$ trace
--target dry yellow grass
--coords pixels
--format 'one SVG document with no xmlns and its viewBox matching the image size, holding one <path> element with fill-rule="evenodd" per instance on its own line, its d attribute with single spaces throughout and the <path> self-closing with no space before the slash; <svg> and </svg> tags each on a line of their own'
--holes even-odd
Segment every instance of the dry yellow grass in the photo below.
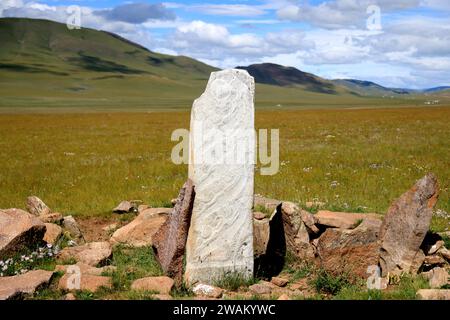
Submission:
<svg viewBox="0 0 450 320">
<path fill-rule="evenodd" d="M 188 167 L 173 165 L 170 159 L 171 149 L 176 143 L 170 141 L 171 130 L 189 127 L 189 112 L 63 114 L 0 114 L 0 208 L 13 207 L 24 207 L 26 197 L 33 194 L 39 196 L 54 210 L 81 216 L 108 215 L 112 208 L 123 199 L 141 199 L 153 205 L 168 205 L 186 178 Z M 314 199 L 325 202 L 328 209 L 384 213 L 391 202 L 428 171 L 435 172 L 441 184 L 441 195 L 437 208 L 450 212 L 449 189 L 450 171 L 449 167 L 450 107 L 433 108 L 337 110 L 257 111 L 257 128 L 280 128 L 280 172 L 274 176 L 256 176 L 255 192 L 277 198 L 296 201 L 303 204 Z M 449 228 L 448 220 L 435 218 L 433 227 L 440 230 Z"/>
</svg>

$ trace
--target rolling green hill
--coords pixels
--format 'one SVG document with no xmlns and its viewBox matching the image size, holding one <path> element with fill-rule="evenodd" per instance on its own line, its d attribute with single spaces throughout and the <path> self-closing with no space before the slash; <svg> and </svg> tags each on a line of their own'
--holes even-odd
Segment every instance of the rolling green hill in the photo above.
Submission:
<svg viewBox="0 0 450 320">
<path fill-rule="evenodd" d="M 67 111 L 72 109 L 76 111 L 123 110 L 185 109 L 190 107 L 194 99 L 198 97 L 204 89 L 210 73 L 218 69 L 196 60 L 182 56 L 173 56 L 156 53 L 111 33 L 85 28 L 78 30 L 70 30 L 63 24 L 46 20 L 19 18 L 0 18 L 0 112 L 33 111 Z M 387 105 L 423 105 L 423 98 L 396 98 L 387 100 L 379 97 L 366 97 L 345 87 L 289 67 L 287 76 L 282 74 L 275 82 L 261 81 L 260 77 L 256 77 L 256 106 L 270 108 L 278 107 L 295 108 L 353 107 Z M 293 86 L 290 81 L 303 80 Z M 277 78 L 277 71 L 268 76 Z"/>
</svg>

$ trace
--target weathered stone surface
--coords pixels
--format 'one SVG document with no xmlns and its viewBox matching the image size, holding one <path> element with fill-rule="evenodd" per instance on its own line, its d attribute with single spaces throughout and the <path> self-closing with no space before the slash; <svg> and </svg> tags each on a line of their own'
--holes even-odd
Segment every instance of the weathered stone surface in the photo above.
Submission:
<svg viewBox="0 0 450 320">
<path fill-rule="evenodd" d="M 439 250 L 438 249 L 438 254 L 440 255 L 448 261 L 450 261 L 450 250 L 448 250 L 448 249 L 444 247 Z"/>
<path fill-rule="evenodd" d="M 77 274 L 67 273 L 61 277 L 57 287 L 62 290 L 79 290 L 86 291 L 95 292 L 102 288 L 112 288 L 112 281 L 111 277 L 86 274 L 77 275 Z"/>
<path fill-rule="evenodd" d="M 446 262 L 444 258 L 441 255 L 435 254 L 434 255 L 426 256 L 423 261 L 423 264 L 428 267 L 435 266 L 442 266 L 446 264 Z"/>
<path fill-rule="evenodd" d="M 129 201 L 122 201 L 117 207 L 112 210 L 114 211 L 112 212 L 121 214 L 125 213 L 134 212 L 138 212 L 138 207 L 136 204 L 136 203 Z"/>
<path fill-rule="evenodd" d="M 281 205 L 282 201 L 281 200 L 273 199 L 264 197 L 260 195 L 254 195 L 254 208 L 258 209 L 259 208 L 263 208 L 268 211 L 271 212 L 273 212 L 280 203 Z"/>
<path fill-rule="evenodd" d="M 412 261 L 409 272 L 412 274 L 417 274 L 422 266 L 426 258 L 425 254 L 424 253 L 420 248 L 412 260 Z M 393 274 L 399 274 L 395 272 L 394 272 Z"/>
<path fill-rule="evenodd" d="M 222 70 L 212 73 L 205 92 L 194 102 L 191 115 L 191 127 L 189 177 L 195 185 L 196 193 L 186 249 L 186 268 L 185 277 L 188 283 L 202 282 L 208 284 L 228 272 L 235 272 L 249 278 L 253 276 L 253 238 L 252 217 L 255 149 L 254 114 L 254 80 L 245 70 Z M 230 154 L 235 159 L 230 159 Z"/>
<path fill-rule="evenodd" d="M 381 249 L 380 260 L 380 264 L 382 271 L 382 275 L 385 276 L 389 273 L 411 272 L 411 267 L 414 259 L 417 254 L 422 243 L 429 228 L 433 212 L 433 208 L 438 198 L 438 184 L 436 179 L 433 174 L 428 174 L 421 179 L 408 191 L 392 204 L 385 216 L 380 232 Z"/>
<path fill-rule="evenodd" d="M 152 241 L 154 252 L 165 274 L 174 279 L 177 284 L 181 284 L 183 279 L 183 261 L 190 222 L 195 195 L 194 186 L 189 178 L 181 189 L 174 208 L 167 219 L 153 236 Z"/>
<path fill-rule="evenodd" d="M 269 220 L 270 219 L 266 218 L 262 220 L 254 220 L 253 225 L 253 233 L 254 239 L 253 243 L 254 251 L 254 256 L 258 257 L 266 254 L 270 236 L 270 229 Z"/>
<path fill-rule="evenodd" d="M 422 273 L 423 276 L 429 280 L 429 284 L 431 288 L 439 288 L 447 284 L 448 282 L 449 277 L 448 273 L 445 269 L 445 268 L 436 267 L 431 270 L 427 272 Z"/>
<path fill-rule="evenodd" d="M 301 210 L 300 214 L 301 216 L 301 218 L 307 229 L 309 234 L 311 235 L 315 235 L 319 233 L 320 231 L 316 225 L 317 221 L 314 216 L 314 215 L 304 210 Z"/>
<path fill-rule="evenodd" d="M 302 219 L 302 210 L 294 203 L 285 201 L 287 202 L 282 202 L 281 206 L 277 206 L 277 210 L 281 210 L 283 222 L 287 250 L 291 252 L 301 259 L 306 260 L 314 259 L 314 249 L 310 242 L 310 237 L 306 226 Z"/>
<path fill-rule="evenodd" d="M 286 300 L 291 300 L 289 296 L 287 294 L 283 294 L 279 296 L 277 300 L 281 300 L 279 301 Z"/>
<path fill-rule="evenodd" d="M 450 289 L 421 289 L 416 293 L 416 297 L 421 300 L 450 300 Z"/>
<path fill-rule="evenodd" d="M 169 294 L 174 284 L 174 280 L 168 277 L 164 276 L 158 277 L 148 277 L 135 280 L 132 284 L 131 287 L 132 290 L 143 291 L 152 291 L 157 292 L 161 294 Z"/>
<path fill-rule="evenodd" d="M 288 281 L 289 280 L 279 277 L 272 277 L 271 282 L 273 284 L 279 287 L 283 287 L 287 285 Z"/>
<path fill-rule="evenodd" d="M 257 295 L 265 294 L 269 294 L 273 291 L 272 290 L 271 286 L 270 286 L 265 283 L 258 283 L 250 286 L 249 287 L 250 292 Z"/>
<path fill-rule="evenodd" d="M 262 220 L 266 218 L 266 214 L 265 214 L 261 212 L 254 212 L 253 214 L 253 218 L 257 220 Z"/>
<path fill-rule="evenodd" d="M 38 217 L 42 222 L 47 223 L 61 224 L 63 220 L 63 216 L 61 213 L 55 212 L 53 213 L 43 214 Z"/>
<path fill-rule="evenodd" d="M 368 266 L 374 265 L 378 265 L 379 253 L 379 245 L 377 241 L 381 221 L 368 219 L 364 221 L 356 228 L 351 230 L 335 228 L 329 228 L 320 236 L 317 247 L 319 262 L 322 268 L 332 273 L 347 273 L 364 279 L 368 277 L 367 270 Z"/>
<path fill-rule="evenodd" d="M 46 229 L 45 225 L 36 217 L 25 211 L 18 209 L 7 209 L 5 210 L 0 210 L 0 257 L 5 258 L 13 255 L 27 248 L 34 249 L 36 245 L 40 244 L 43 240 Z"/>
<path fill-rule="evenodd" d="M 151 208 L 151 206 L 143 204 L 142 204 L 138 206 L 138 212 L 140 213 L 147 209 Z"/>
<path fill-rule="evenodd" d="M 223 289 L 210 285 L 203 284 L 199 283 L 200 284 L 195 285 L 193 289 L 192 290 L 196 296 L 203 297 L 212 298 L 216 299 L 221 298 L 223 293 Z"/>
<path fill-rule="evenodd" d="M 73 216 L 65 216 L 63 219 L 62 225 L 65 232 L 67 232 L 72 239 L 78 244 L 82 244 L 86 242 L 80 228 Z"/>
<path fill-rule="evenodd" d="M 148 246 L 152 245 L 152 238 L 166 220 L 172 208 L 149 208 L 140 213 L 133 221 L 114 232 L 110 240 L 111 244 L 124 244 L 136 247 Z"/>
<path fill-rule="evenodd" d="M 62 234 L 62 228 L 59 226 L 55 224 L 51 223 L 45 223 L 46 229 L 46 231 L 43 238 L 44 241 L 50 244 L 55 244 Z"/>
<path fill-rule="evenodd" d="M 28 211 L 28 212 L 36 216 L 45 215 L 52 213 L 50 209 L 42 200 L 35 196 L 31 196 L 27 198 L 26 207 Z"/>
<path fill-rule="evenodd" d="M 112 254 L 111 245 L 107 242 L 92 242 L 84 245 L 73 247 L 66 247 L 58 254 L 57 258 L 61 261 L 67 261 L 73 258 L 78 262 L 84 263 L 88 265 L 95 266 L 105 264 Z"/>
<path fill-rule="evenodd" d="M 335 212 L 324 210 L 320 210 L 314 216 L 318 224 L 328 227 L 337 228 L 348 229 L 352 229 L 356 227 L 362 220 L 371 219 L 381 220 L 383 216 L 373 213 L 355 213 L 339 212 Z"/>
<path fill-rule="evenodd" d="M 0 300 L 5 300 L 22 298 L 25 295 L 34 293 L 36 290 L 45 285 L 48 284 L 54 272 L 49 271 L 39 270 L 32 270 L 34 271 L 29 271 L 24 274 L 14 276 L 6 277 L 0 277 Z"/>
</svg>

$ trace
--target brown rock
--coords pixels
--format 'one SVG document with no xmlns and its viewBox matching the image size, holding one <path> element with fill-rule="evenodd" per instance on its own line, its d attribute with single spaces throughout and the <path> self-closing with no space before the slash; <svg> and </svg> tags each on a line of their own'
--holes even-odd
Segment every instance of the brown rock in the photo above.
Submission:
<svg viewBox="0 0 450 320">
<path fill-rule="evenodd" d="M 95 292 L 102 288 L 112 288 L 112 282 L 111 277 L 91 275 L 87 274 L 66 273 L 59 281 L 58 288 L 62 290 L 79 290 L 86 291 Z"/>
<path fill-rule="evenodd" d="M 333 228 L 329 228 L 320 236 L 317 247 L 319 262 L 322 268 L 332 273 L 347 273 L 365 279 L 368 277 L 367 268 L 372 265 L 378 265 L 379 253 L 379 245 L 377 241 L 381 221 L 375 220 L 365 220 L 356 228 L 352 230 Z"/>
<path fill-rule="evenodd" d="M 279 301 L 286 300 L 291 300 L 289 296 L 287 294 L 283 294 L 279 296 L 277 300 L 281 300 Z"/>
<path fill-rule="evenodd" d="M 259 295 L 265 294 L 269 294 L 272 292 L 272 288 L 269 286 L 263 283 L 259 283 L 249 286 L 249 290 L 254 294 Z"/>
<path fill-rule="evenodd" d="M 152 245 L 152 237 L 166 220 L 168 215 L 172 209 L 170 208 L 149 208 L 140 213 L 132 222 L 115 231 L 110 240 L 111 244 L 126 244 L 135 247 L 139 247 Z"/>
<path fill-rule="evenodd" d="M 316 225 L 317 221 L 314 216 L 310 213 L 304 210 L 301 210 L 300 215 L 301 213 L 301 218 L 306 227 L 308 231 L 311 235 L 315 235 L 319 233 L 319 230 L 317 226 Z"/>
<path fill-rule="evenodd" d="M 271 282 L 273 284 L 279 287 L 285 287 L 287 285 L 288 281 L 289 280 L 279 277 L 272 277 Z"/>
<path fill-rule="evenodd" d="M 440 266 L 446 264 L 446 262 L 444 258 L 440 255 L 436 254 L 434 255 L 426 256 L 424 259 L 423 263 L 424 265 L 429 267 L 432 266 Z"/>
<path fill-rule="evenodd" d="M 308 283 L 308 279 L 307 278 L 303 278 L 290 285 L 290 287 L 288 287 L 292 290 L 307 290 L 309 287 Z"/>
<path fill-rule="evenodd" d="M 264 255 L 266 253 L 270 235 L 269 219 L 266 218 L 262 220 L 253 220 L 253 236 L 254 240 L 253 243 L 254 251 L 254 255 L 257 257 Z"/>
<path fill-rule="evenodd" d="M 63 220 L 63 217 L 61 213 L 54 212 L 54 213 L 43 214 L 38 217 L 42 222 L 47 223 L 61 224 Z"/>
<path fill-rule="evenodd" d="M 413 261 L 422 243 L 429 228 L 433 212 L 433 208 L 438 198 L 438 184 L 436 179 L 433 174 L 428 174 L 418 181 L 414 186 L 391 205 L 384 219 L 380 232 L 381 251 L 380 258 L 380 263 L 383 277 L 388 274 L 405 272 L 410 273 Z"/>
<path fill-rule="evenodd" d="M 145 210 L 150 208 L 150 207 L 149 205 L 141 204 L 143 205 L 139 205 L 138 208 L 138 212 L 140 213 Z"/>
<path fill-rule="evenodd" d="M 74 294 L 70 293 L 68 293 L 64 296 L 64 300 L 71 301 L 77 300 Z"/>
<path fill-rule="evenodd" d="M 193 289 L 192 289 L 194 293 L 196 296 L 210 298 L 217 299 L 221 298 L 223 293 L 223 289 L 210 285 L 204 284 L 198 283 L 200 284 L 195 285 Z"/>
<path fill-rule="evenodd" d="M 113 212 L 115 213 L 124 214 L 122 213 L 136 212 L 138 211 L 138 207 L 130 201 L 122 201 L 117 207 L 113 209 Z"/>
<path fill-rule="evenodd" d="M 177 284 L 181 284 L 183 279 L 183 260 L 190 222 L 195 195 L 194 186 L 189 178 L 181 189 L 175 206 L 166 220 L 152 238 L 153 249 L 158 260 L 164 272 L 170 277 L 174 279 Z"/>
<path fill-rule="evenodd" d="M 439 288 L 447 284 L 449 276 L 447 271 L 444 268 L 436 267 L 431 270 L 427 272 L 422 273 L 423 276 L 429 280 L 429 284 L 431 288 Z"/>
<path fill-rule="evenodd" d="M 353 229 L 363 220 L 368 219 L 372 219 L 381 220 L 383 216 L 373 213 L 357 213 L 335 212 L 324 210 L 322 210 L 317 212 L 314 216 L 318 224 L 328 227 L 335 228 L 349 229 Z"/>
<path fill-rule="evenodd" d="M 132 290 L 143 291 L 152 291 L 157 292 L 161 294 L 169 294 L 174 284 L 174 280 L 168 277 L 164 276 L 160 276 L 158 277 L 148 277 L 135 280 L 132 284 L 131 287 Z"/>
<path fill-rule="evenodd" d="M 34 249 L 36 245 L 42 242 L 46 229 L 45 225 L 36 217 L 25 211 L 18 209 L 8 209 L 6 210 L 0 210 L 0 257 L 3 259 L 11 256 L 27 248 L 30 249 Z"/>
<path fill-rule="evenodd" d="M 450 300 L 450 289 L 421 289 L 416 293 L 416 297 L 421 300 Z"/>
<path fill-rule="evenodd" d="M 45 223 L 46 229 L 46 231 L 43 238 L 44 241 L 50 244 L 55 244 L 62 234 L 62 228 L 59 226 L 55 224 L 51 223 Z"/>
<path fill-rule="evenodd" d="M 82 244 L 86 242 L 80 228 L 73 216 L 65 216 L 63 219 L 62 225 L 65 232 L 68 232 L 70 237 L 78 244 Z"/>
<path fill-rule="evenodd" d="M 51 213 L 50 209 L 42 200 L 35 196 L 31 196 L 27 198 L 26 207 L 28 211 L 29 212 L 33 215 L 37 216 L 44 215 Z"/>
<path fill-rule="evenodd" d="M 264 213 L 260 212 L 254 212 L 253 214 L 253 218 L 257 220 L 262 220 L 266 218 L 266 215 Z"/>
<path fill-rule="evenodd" d="M 301 259 L 306 260 L 314 259 L 314 249 L 310 242 L 310 237 L 306 226 L 302 219 L 302 210 L 295 204 L 291 202 L 282 202 L 281 206 L 276 209 L 281 211 L 287 251 L 291 252 Z"/>
<path fill-rule="evenodd" d="M 21 298 L 25 295 L 32 294 L 41 287 L 46 285 L 50 282 L 53 272 L 49 271 L 39 270 L 32 270 L 34 271 L 29 271 L 23 274 L 9 277 L 0 277 L 0 300 L 5 300 Z"/>
<path fill-rule="evenodd" d="M 107 242 L 92 242 L 81 246 L 71 247 L 67 247 L 62 250 L 57 256 L 60 261 L 66 261 L 74 258 L 77 262 L 81 262 L 92 266 L 96 266 L 100 264 L 105 264 L 107 260 L 111 257 L 112 253 L 111 245 Z"/>
<path fill-rule="evenodd" d="M 417 274 L 422 266 L 426 258 L 425 254 L 424 253 L 420 248 L 419 250 L 414 257 L 411 264 L 410 269 L 410 273 L 415 274 Z M 395 272 L 392 274 L 396 274 Z"/>
<path fill-rule="evenodd" d="M 448 261 L 450 261 L 450 250 L 448 250 L 448 249 L 444 247 L 445 248 L 441 248 L 438 252 L 439 256 L 440 255 Z"/>
</svg>

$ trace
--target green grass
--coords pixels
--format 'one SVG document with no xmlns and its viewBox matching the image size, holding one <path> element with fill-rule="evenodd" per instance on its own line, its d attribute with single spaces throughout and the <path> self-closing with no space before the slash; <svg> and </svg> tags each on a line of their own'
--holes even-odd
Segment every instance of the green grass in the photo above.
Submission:
<svg viewBox="0 0 450 320">
<path fill-rule="evenodd" d="M 115 291 L 129 291 L 132 282 L 137 279 L 152 276 L 157 276 L 164 275 L 154 255 L 151 247 L 132 248 L 128 248 L 124 246 L 119 246 L 114 249 L 112 262 L 110 263 L 118 268 L 112 273 L 113 287 Z"/>
<path fill-rule="evenodd" d="M 240 288 L 241 287 L 247 287 L 253 284 L 257 283 L 257 279 L 245 277 L 242 273 L 236 272 L 232 272 L 224 275 L 218 279 L 214 280 L 214 285 L 219 287 L 223 289 L 234 291 Z"/>
<path fill-rule="evenodd" d="M 333 274 L 324 270 L 318 270 L 315 277 L 312 282 L 312 284 L 317 292 L 319 293 L 335 295 L 345 288 L 351 286 L 351 281 L 346 274 L 333 275 Z"/>
<path fill-rule="evenodd" d="M 400 283 L 398 285 L 391 287 L 387 290 L 368 290 L 362 285 L 358 286 L 354 285 L 342 288 L 337 295 L 333 297 L 333 299 L 340 300 L 412 300 L 416 299 L 416 294 L 419 289 L 424 289 L 429 288 L 428 281 L 420 276 L 405 276 L 400 279 Z"/>
<path fill-rule="evenodd" d="M 80 217 L 109 216 L 113 208 L 123 199 L 141 199 L 145 203 L 156 206 L 168 206 L 171 198 L 175 197 L 187 177 L 187 165 L 173 165 L 170 159 L 171 149 L 177 143 L 170 141 L 171 132 L 178 128 L 189 128 L 189 112 L 154 112 L 150 113 L 41 114 L 20 114 L 0 115 L 0 149 L 7 151 L 0 153 L 0 208 L 24 207 L 28 195 L 37 195 L 55 211 Z M 290 200 L 302 205 L 314 199 L 325 203 L 323 209 L 348 211 L 385 213 L 391 203 L 428 172 L 434 172 L 440 183 L 440 198 L 435 208 L 450 212 L 449 188 L 450 170 L 447 161 L 450 151 L 447 141 L 450 134 L 450 108 L 412 108 L 408 109 L 256 111 L 256 124 L 258 128 L 280 128 L 280 170 L 275 176 L 263 176 L 255 172 L 255 192 L 274 198 Z M 433 217 L 433 231 L 444 231 L 450 227 L 448 219 Z M 326 138 L 329 134 L 336 138 Z M 339 183 L 333 187 L 332 181 Z"/>
</svg>

